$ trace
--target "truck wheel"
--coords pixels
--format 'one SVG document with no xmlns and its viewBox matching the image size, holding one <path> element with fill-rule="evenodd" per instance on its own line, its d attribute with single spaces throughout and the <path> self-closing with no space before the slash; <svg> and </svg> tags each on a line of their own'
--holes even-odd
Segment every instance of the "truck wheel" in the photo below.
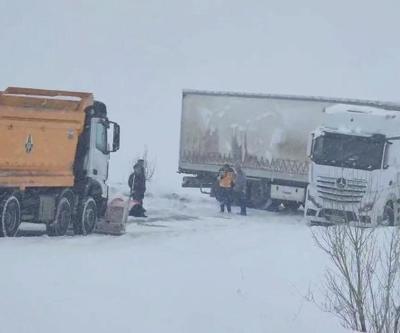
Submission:
<svg viewBox="0 0 400 333">
<path fill-rule="evenodd" d="M 9 195 L 2 201 L 0 207 L 1 220 L 0 237 L 14 237 L 18 230 L 21 220 L 20 204 L 18 198 L 13 195 Z"/>
<path fill-rule="evenodd" d="M 54 221 L 46 226 L 46 229 L 49 236 L 64 236 L 67 231 L 72 219 L 72 209 L 71 205 L 69 201 L 66 197 L 62 197 L 58 202 L 56 212 L 56 216 Z"/>
<path fill-rule="evenodd" d="M 284 202 L 283 203 L 284 207 L 288 210 L 295 211 L 297 211 L 301 204 L 301 203 L 293 201 L 286 201 Z"/>
<path fill-rule="evenodd" d="M 393 208 L 392 203 L 389 202 L 385 205 L 383 215 L 383 220 L 384 224 L 390 226 L 394 226 L 394 212 Z"/>
<path fill-rule="evenodd" d="M 267 211 L 276 212 L 280 211 L 279 210 L 279 208 L 282 202 L 279 200 L 272 199 L 270 203 L 266 208 Z"/>
<path fill-rule="evenodd" d="M 248 193 L 247 197 L 248 199 L 249 207 L 259 209 L 263 209 L 265 208 L 268 201 L 268 197 L 266 193 L 265 192 L 263 184 L 259 182 L 249 182 L 248 185 Z"/>
<path fill-rule="evenodd" d="M 95 201 L 92 197 L 86 197 L 81 203 L 78 214 L 78 217 L 74 224 L 74 230 L 75 234 L 81 234 L 86 235 L 92 233 L 97 222 L 97 205 Z"/>
</svg>

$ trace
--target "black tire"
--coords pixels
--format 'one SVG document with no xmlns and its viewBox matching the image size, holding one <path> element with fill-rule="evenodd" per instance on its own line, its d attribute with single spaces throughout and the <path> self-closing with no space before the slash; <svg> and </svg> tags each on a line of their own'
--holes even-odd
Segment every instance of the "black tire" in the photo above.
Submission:
<svg viewBox="0 0 400 333">
<path fill-rule="evenodd" d="M 4 198 L 0 205 L 0 237 L 14 237 L 18 230 L 19 226 L 21 222 L 21 216 L 20 203 L 17 197 L 13 195 L 9 195 L 5 198 Z"/>
<path fill-rule="evenodd" d="M 61 197 L 57 205 L 55 220 L 50 224 L 46 225 L 46 229 L 49 236 L 64 236 L 67 232 L 72 220 L 72 206 L 69 200 L 65 197 Z"/>
<path fill-rule="evenodd" d="M 267 193 L 265 193 L 264 185 L 262 183 L 258 182 L 248 182 L 247 198 L 247 202 L 249 207 L 258 209 L 262 209 L 266 208 L 266 205 L 268 201 L 268 197 Z"/>
<path fill-rule="evenodd" d="M 394 210 L 392 204 L 389 202 L 385 205 L 383 215 L 383 220 L 384 224 L 390 226 L 394 226 Z"/>
<path fill-rule="evenodd" d="M 273 199 L 267 207 L 266 210 L 268 211 L 275 212 L 279 211 L 279 208 L 282 202 L 279 200 L 277 200 Z"/>
<path fill-rule="evenodd" d="M 91 234 L 93 231 L 97 222 L 97 205 L 95 200 L 91 197 L 87 197 L 82 200 L 80 205 L 77 218 L 74 224 L 74 230 L 75 234 L 86 235 Z"/>
<path fill-rule="evenodd" d="M 301 203 L 293 201 L 287 201 L 283 202 L 283 207 L 284 205 L 285 209 L 293 211 L 297 211 L 301 205 Z"/>
<path fill-rule="evenodd" d="M 215 198 L 216 198 L 217 201 L 219 201 L 219 186 L 218 182 L 215 182 L 211 188 L 210 189 L 210 197 Z"/>
</svg>

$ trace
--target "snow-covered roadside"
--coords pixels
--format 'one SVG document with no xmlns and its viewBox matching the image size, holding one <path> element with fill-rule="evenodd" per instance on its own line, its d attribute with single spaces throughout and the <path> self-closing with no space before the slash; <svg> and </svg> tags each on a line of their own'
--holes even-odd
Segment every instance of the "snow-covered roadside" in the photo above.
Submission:
<svg viewBox="0 0 400 333">
<path fill-rule="evenodd" d="M 214 200 L 185 193 L 184 195 L 163 195 L 146 198 L 149 220 L 130 220 L 127 234 L 120 237 L 102 236 L 50 238 L 46 236 L 0 240 L 0 259 L 3 265 L 0 283 L 2 290 L 0 301 L 0 315 L 2 332 L 155 332 L 308 332 L 346 332 L 331 315 L 322 313 L 303 298 L 309 287 L 318 284 L 327 258 L 314 246 L 309 228 L 304 224 L 300 214 L 287 215 L 250 210 L 250 217 L 232 216 L 228 218 L 217 215 Z"/>
</svg>

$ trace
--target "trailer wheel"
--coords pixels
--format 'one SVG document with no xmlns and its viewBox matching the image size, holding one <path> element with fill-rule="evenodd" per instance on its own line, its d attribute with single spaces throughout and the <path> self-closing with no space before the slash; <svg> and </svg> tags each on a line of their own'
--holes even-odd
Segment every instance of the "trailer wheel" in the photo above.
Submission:
<svg viewBox="0 0 400 333">
<path fill-rule="evenodd" d="M 295 211 L 297 211 L 301 204 L 301 203 L 294 201 L 284 201 L 283 203 L 284 207 L 288 210 Z"/>
<path fill-rule="evenodd" d="M 19 201 L 17 197 L 13 195 L 9 195 L 0 203 L 0 210 L 1 218 L 0 222 L 1 226 L 0 231 L 0 237 L 14 237 L 18 230 L 19 226 L 21 222 L 21 216 L 20 205 Z"/>
<path fill-rule="evenodd" d="M 391 202 L 387 202 L 384 208 L 383 216 L 383 220 L 384 224 L 390 226 L 394 226 L 394 212 L 393 205 Z"/>
<path fill-rule="evenodd" d="M 249 202 L 249 207 L 259 209 L 263 209 L 265 208 L 268 201 L 268 196 L 265 190 L 265 189 L 264 185 L 260 182 L 255 182 L 249 181 L 251 182 L 248 182 L 247 199 L 248 204 Z"/>
<path fill-rule="evenodd" d="M 67 232 L 67 231 L 72 219 L 72 209 L 71 204 L 66 197 L 62 197 L 58 202 L 56 210 L 56 216 L 54 221 L 46 226 L 46 229 L 49 236 L 64 236 Z"/>
<path fill-rule="evenodd" d="M 279 210 L 279 208 L 282 202 L 280 200 L 272 199 L 269 204 L 266 208 L 267 211 L 276 212 L 280 211 Z"/>
<path fill-rule="evenodd" d="M 86 235 L 92 233 L 94 229 L 97 222 L 97 205 L 95 201 L 92 197 L 88 197 L 83 199 L 81 203 L 79 208 L 78 217 L 74 224 L 74 230 L 75 234 L 81 234 Z"/>
</svg>

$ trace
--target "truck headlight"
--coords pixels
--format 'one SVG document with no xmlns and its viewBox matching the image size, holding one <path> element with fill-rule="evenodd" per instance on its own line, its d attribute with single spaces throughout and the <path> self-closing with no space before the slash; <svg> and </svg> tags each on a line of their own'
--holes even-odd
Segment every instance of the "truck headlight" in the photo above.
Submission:
<svg viewBox="0 0 400 333">
<path fill-rule="evenodd" d="M 360 213 L 361 212 L 367 212 L 372 210 L 373 208 L 374 203 L 373 202 L 369 202 L 367 203 L 358 209 Z"/>
</svg>

